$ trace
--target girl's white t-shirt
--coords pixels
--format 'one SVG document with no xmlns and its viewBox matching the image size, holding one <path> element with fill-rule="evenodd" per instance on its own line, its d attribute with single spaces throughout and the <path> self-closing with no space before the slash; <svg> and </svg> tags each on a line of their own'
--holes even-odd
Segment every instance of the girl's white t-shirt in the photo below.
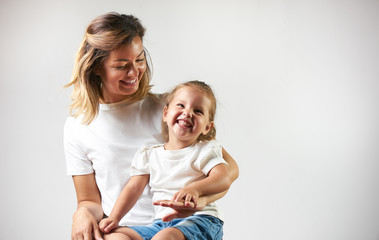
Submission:
<svg viewBox="0 0 379 240">
<path fill-rule="evenodd" d="M 130 178 L 130 167 L 136 152 L 141 146 L 158 144 L 163 142 L 161 135 L 161 123 L 163 106 L 162 95 L 148 95 L 144 100 L 130 104 L 126 102 L 122 102 L 113 104 L 101 104 L 98 116 L 88 125 L 83 124 L 80 118 L 68 117 L 65 124 L 64 131 L 64 148 L 68 175 L 83 175 L 95 173 L 95 177 L 101 196 L 103 210 L 106 215 L 109 215 L 120 193 L 124 186 Z M 154 213 L 151 196 L 150 188 L 147 187 L 137 203 L 129 213 L 125 215 L 120 222 L 120 225 L 143 225 L 150 224 L 154 218 Z"/>
<path fill-rule="evenodd" d="M 162 200 L 170 200 L 177 191 L 190 184 L 196 181 L 206 178 L 210 170 L 218 164 L 227 164 L 222 155 L 222 148 L 218 141 L 213 140 L 211 141 L 203 141 L 182 149 L 174 150 L 165 150 L 163 144 L 153 146 L 143 147 L 138 150 L 136 154 L 130 170 L 132 176 L 150 174 L 149 184 L 153 195 L 153 201 Z M 215 202 L 211 202 L 202 209 L 194 214 L 204 214 L 213 216 L 223 220 L 223 217 Z M 166 207 L 155 206 L 155 219 L 159 219 L 173 211 Z"/>
</svg>

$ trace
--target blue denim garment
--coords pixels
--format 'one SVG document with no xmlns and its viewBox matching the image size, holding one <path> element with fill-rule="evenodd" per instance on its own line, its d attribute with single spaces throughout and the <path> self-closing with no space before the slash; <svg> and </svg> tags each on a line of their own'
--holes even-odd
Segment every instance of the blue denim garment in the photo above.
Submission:
<svg viewBox="0 0 379 240">
<path fill-rule="evenodd" d="M 163 229 L 173 227 L 179 229 L 184 235 L 188 240 L 221 240 L 223 235 L 223 222 L 219 219 L 209 215 L 194 215 L 189 217 L 180 219 L 175 219 L 170 222 L 164 222 L 159 219 L 154 221 L 152 224 L 144 226 L 130 226 L 130 228 L 134 230 L 145 240 L 150 240 L 157 233 Z"/>
</svg>

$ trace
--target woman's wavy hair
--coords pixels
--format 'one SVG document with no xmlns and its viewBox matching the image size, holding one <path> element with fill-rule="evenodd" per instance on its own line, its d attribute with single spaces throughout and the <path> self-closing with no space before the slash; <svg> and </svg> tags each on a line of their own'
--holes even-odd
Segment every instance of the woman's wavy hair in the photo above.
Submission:
<svg viewBox="0 0 379 240">
<path fill-rule="evenodd" d="M 212 89 L 209 85 L 204 82 L 195 80 L 191 81 L 189 81 L 181 84 L 177 86 L 166 96 L 165 100 L 167 109 L 169 105 L 174 98 L 178 90 L 184 87 L 189 87 L 194 88 L 202 92 L 211 102 L 211 106 L 209 110 L 209 120 L 210 122 L 214 122 L 216 112 L 217 102 L 214 94 Z M 198 137 L 197 141 L 211 140 L 215 138 L 216 134 L 216 130 L 214 125 L 213 128 L 205 135 L 202 134 Z M 169 138 L 168 132 L 168 128 L 167 123 L 162 121 L 162 136 L 165 142 L 168 142 Z"/>
<path fill-rule="evenodd" d="M 88 26 L 77 54 L 71 80 L 65 87 L 73 86 L 73 91 L 71 95 L 72 103 L 70 106 L 70 112 L 72 116 L 77 117 L 83 115 L 82 123 L 88 124 L 92 122 L 99 112 L 99 104 L 103 97 L 101 89 L 102 83 L 101 77 L 95 73 L 109 53 L 124 44 L 129 44 L 137 35 L 142 41 L 146 30 L 142 25 L 139 19 L 131 15 L 119 14 L 114 12 L 110 12 L 94 19 Z M 149 66 L 152 62 L 147 60 L 147 67 L 140 81 L 138 90 L 133 94 L 128 97 L 128 101 L 138 101 L 143 99 L 150 93 L 151 87 L 150 83 L 151 75 L 151 70 Z M 145 55 L 147 53 L 145 48 Z"/>
</svg>

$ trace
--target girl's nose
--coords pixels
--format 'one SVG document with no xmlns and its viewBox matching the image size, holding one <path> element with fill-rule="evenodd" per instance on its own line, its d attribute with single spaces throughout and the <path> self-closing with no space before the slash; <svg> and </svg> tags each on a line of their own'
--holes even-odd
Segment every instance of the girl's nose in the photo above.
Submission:
<svg viewBox="0 0 379 240">
<path fill-rule="evenodd" d="M 191 119 L 192 115 L 192 111 L 187 109 L 186 108 L 183 112 L 183 115 L 187 117 L 190 117 Z"/>
</svg>

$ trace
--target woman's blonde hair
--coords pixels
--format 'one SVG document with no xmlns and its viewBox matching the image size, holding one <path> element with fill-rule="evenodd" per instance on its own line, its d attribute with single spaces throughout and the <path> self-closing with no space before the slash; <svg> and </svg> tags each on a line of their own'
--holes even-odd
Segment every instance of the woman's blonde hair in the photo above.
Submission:
<svg viewBox="0 0 379 240">
<path fill-rule="evenodd" d="M 131 15 L 120 14 L 112 12 L 100 16 L 94 19 L 88 26 L 77 54 L 71 80 L 65 87 L 74 86 L 73 91 L 71 96 L 72 100 L 70 107 L 70 113 L 75 117 L 83 115 L 82 123 L 88 124 L 92 122 L 99 112 L 99 104 L 103 97 L 101 89 L 102 83 L 101 77 L 95 73 L 109 53 L 124 44 L 130 43 L 137 35 L 142 40 L 145 33 L 145 29 L 137 18 Z M 147 67 L 140 81 L 138 89 L 136 92 L 128 97 L 128 101 L 138 101 L 143 99 L 150 93 L 151 87 L 150 83 L 151 75 L 151 70 L 147 61 Z M 145 48 L 145 55 L 147 53 Z"/>
<path fill-rule="evenodd" d="M 207 84 L 204 82 L 195 80 L 193 81 L 189 81 L 181 84 L 177 86 L 167 95 L 165 99 L 167 109 L 169 105 L 174 98 L 178 90 L 184 87 L 189 87 L 194 88 L 200 91 L 210 100 L 211 104 L 209 111 L 209 120 L 210 122 L 214 122 L 216 112 L 217 102 L 215 96 L 211 87 Z M 201 134 L 198 138 L 197 141 L 211 140 L 215 138 L 216 134 L 216 130 L 214 124 L 213 127 L 206 135 Z M 168 132 L 168 128 L 167 123 L 162 121 L 162 136 L 165 142 L 168 142 L 169 138 Z"/>
</svg>

